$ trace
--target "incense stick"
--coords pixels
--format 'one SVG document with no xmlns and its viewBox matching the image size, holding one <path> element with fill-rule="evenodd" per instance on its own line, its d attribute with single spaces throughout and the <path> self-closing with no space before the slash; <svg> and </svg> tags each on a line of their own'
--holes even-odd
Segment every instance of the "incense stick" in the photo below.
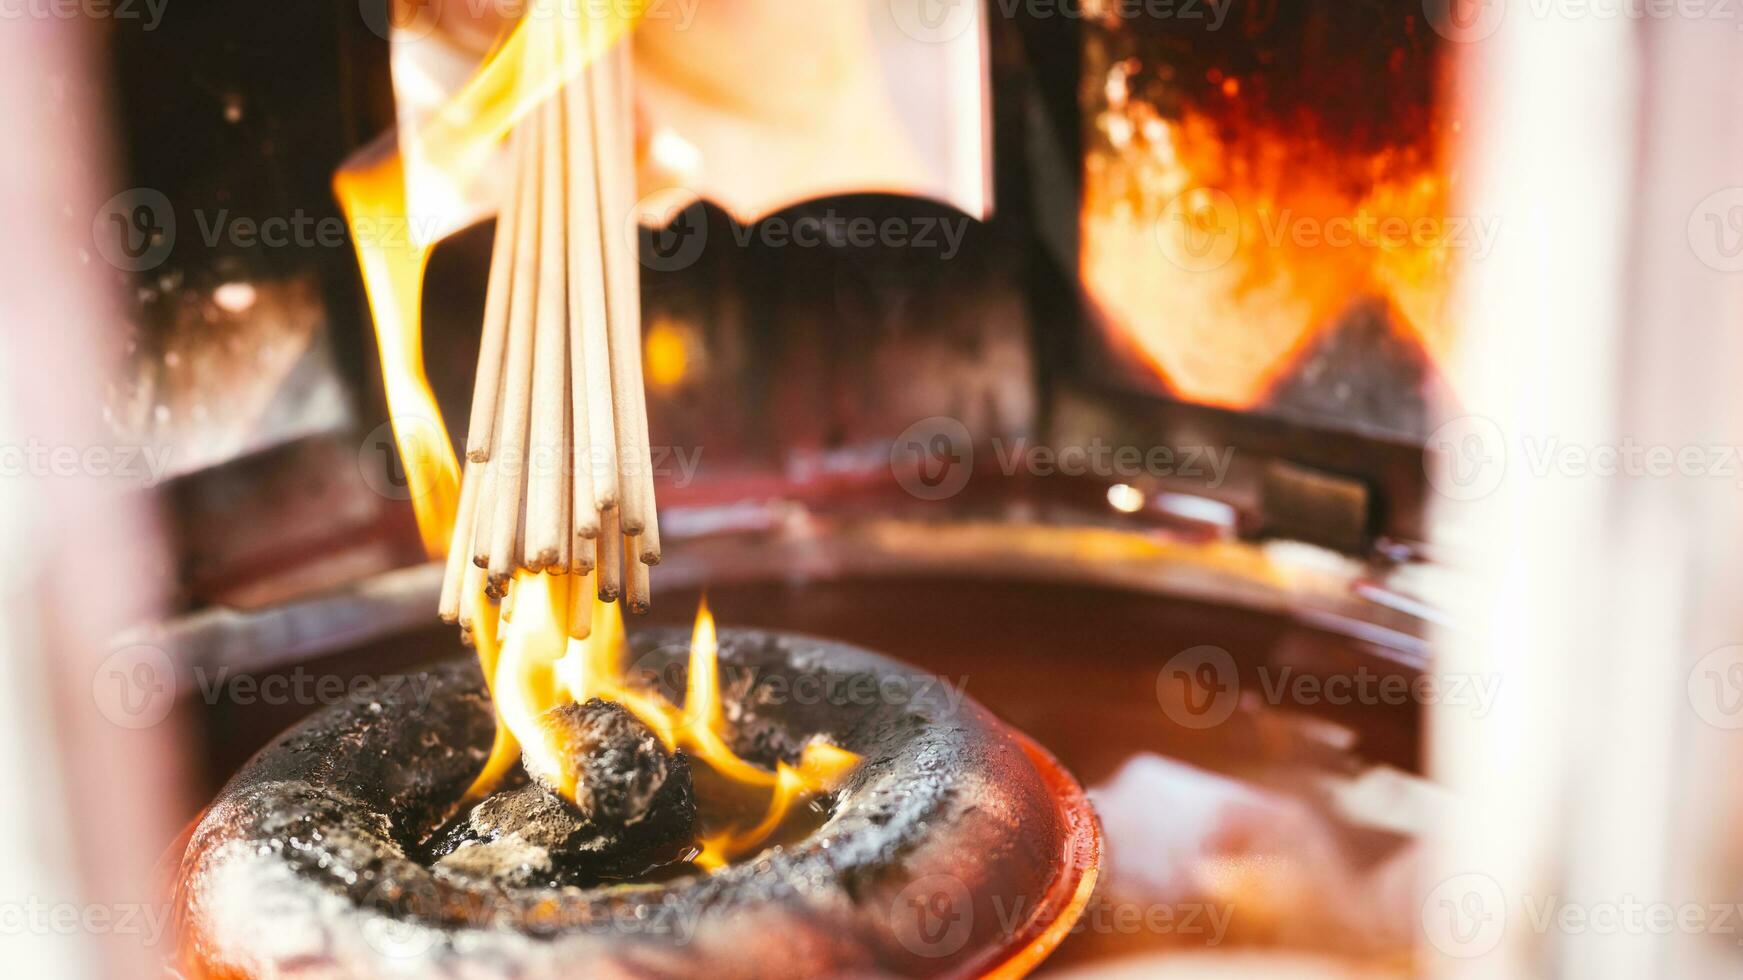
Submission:
<svg viewBox="0 0 1743 980">
<path fill-rule="evenodd" d="M 473 641 L 492 615 L 485 596 L 503 602 L 496 626 L 511 621 L 514 576 L 523 571 L 573 576 L 553 586 L 565 632 L 580 640 L 591 631 L 593 603 L 622 599 L 631 612 L 647 612 L 651 596 L 649 569 L 661 556 L 642 365 L 638 256 L 623 227 L 630 221 L 636 193 L 629 45 L 617 42 L 518 122 L 509 143 L 513 170 L 495 230 L 459 504 L 437 611 L 446 622 L 458 622 Z M 554 17 L 536 39 L 538 55 L 560 61 L 585 45 L 591 25 Z"/>
<path fill-rule="evenodd" d="M 562 93 L 568 128 L 571 197 L 569 203 L 571 291 L 571 322 L 575 376 L 586 381 L 577 391 L 587 403 L 587 470 L 599 509 L 611 509 L 619 504 L 619 481 L 615 463 L 617 456 L 608 331 L 607 275 L 603 255 L 603 237 L 612 233 L 599 193 L 595 110 L 591 96 L 591 77 L 598 73 L 599 65 L 588 66 Z M 597 521 L 585 527 L 596 530 Z"/>
<path fill-rule="evenodd" d="M 471 567 L 470 554 L 476 511 L 476 499 L 482 479 L 482 464 L 468 460 L 464 467 L 458 509 L 445 563 L 443 583 L 438 604 L 438 615 L 444 622 L 457 623 L 460 617 L 462 590 L 466 569 Z"/>
<path fill-rule="evenodd" d="M 564 542 L 570 535 L 565 499 L 572 485 L 559 461 L 568 454 L 563 428 L 569 409 L 568 315 L 564 224 L 561 219 L 565 201 L 563 120 L 558 102 L 551 98 L 541 107 L 536 125 L 539 136 L 541 214 L 530 439 L 531 450 L 525 523 L 526 544 L 524 566 L 538 572 L 557 564 Z"/>
</svg>

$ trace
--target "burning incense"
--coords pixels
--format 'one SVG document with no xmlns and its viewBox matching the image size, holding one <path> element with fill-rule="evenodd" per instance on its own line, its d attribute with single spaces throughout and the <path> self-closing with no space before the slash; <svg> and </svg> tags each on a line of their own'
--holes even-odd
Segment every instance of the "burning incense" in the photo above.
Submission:
<svg viewBox="0 0 1743 980">
<path fill-rule="evenodd" d="M 627 214 L 635 196 L 629 47 L 617 43 L 521 120 L 511 136 L 514 171 L 496 229 L 461 493 L 439 611 L 443 619 L 470 628 L 478 617 L 476 592 L 503 600 L 521 572 L 570 576 L 569 634 L 586 636 L 591 601 L 624 599 L 634 612 L 646 612 L 650 601 L 648 569 L 660 556 L 641 362 L 639 276 L 631 242 L 617 232 L 614 216 Z M 556 63 L 586 39 L 552 30 L 532 55 Z"/>
</svg>

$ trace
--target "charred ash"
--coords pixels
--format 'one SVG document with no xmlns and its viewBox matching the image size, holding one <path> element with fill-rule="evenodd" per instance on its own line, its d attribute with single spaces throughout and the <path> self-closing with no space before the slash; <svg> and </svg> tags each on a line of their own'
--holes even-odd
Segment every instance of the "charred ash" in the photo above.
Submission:
<svg viewBox="0 0 1743 980">
<path fill-rule="evenodd" d="M 471 661 L 434 667 L 420 694 L 324 710 L 272 742 L 230 782 L 194 831 L 178 881 L 184 975 L 200 977 L 442 975 L 530 978 L 602 975 L 769 977 L 841 974 L 950 975 L 982 971 L 1048 928 L 1092 877 L 1100 840 L 1081 790 L 1049 758 L 971 701 L 951 701 L 925 674 L 869 652 L 820 640 L 727 630 L 720 636 L 723 699 L 737 752 L 763 765 L 792 760 L 812 738 L 825 738 L 864 760 L 822 809 L 821 824 L 710 874 L 689 865 L 698 812 L 689 759 L 670 752 L 628 712 L 604 701 L 566 707 L 550 720 L 571 734 L 578 781 L 592 784 L 577 806 L 523 777 L 463 811 L 457 802 L 487 757 L 495 726 L 480 673 Z M 940 950 L 916 921 L 915 887 L 946 875 L 971 927 Z M 668 678 L 686 651 L 680 634 L 650 630 L 631 639 L 636 665 Z M 798 688 L 825 692 L 815 700 L 770 695 Z M 1014 929 L 998 910 L 1030 912 Z"/>
</svg>

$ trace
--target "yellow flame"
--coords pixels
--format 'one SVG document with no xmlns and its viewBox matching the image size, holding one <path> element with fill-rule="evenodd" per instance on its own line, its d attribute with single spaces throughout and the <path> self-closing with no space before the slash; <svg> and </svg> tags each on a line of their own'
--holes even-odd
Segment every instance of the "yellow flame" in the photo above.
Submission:
<svg viewBox="0 0 1743 980">
<path fill-rule="evenodd" d="M 1340 322 L 1355 298 L 1384 299 L 1398 329 L 1415 337 L 1438 364 L 1447 355 L 1455 333 L 1446 313 L 1452 278 L 1467 243 L 1463 218 L 1449 214 L 1452 181 L 1434 147 L 1407 147 L 1368 153 L 1341 151 L 1292 134 L 1261 130 L 1233 133 L 1213 119 L 1188 111 L 1178 119 L 1163 117 L 1154 105 L 1135 99 L 1112 106 L 1100 119 L 1107 144 L 1090 152 L 1080 216 L 1084 231 L 1079 271 L 1116 341 L 1187 400 L 1234 409 L 1261 405 L 1309 347 Z"/>
<path fill-rule="evenodd" d="M 397 443 L 407 471 L 414 508 L 426 552 L 435 558 L 447 554 L 458 501 L 460 467 L 425 372 L 422 344 L 421 304 L 424 274 L 433 243 L 413 233 L 406 193 L 406 160 L 413 160 L 420 173 L 448 192 L 435 195 L 453 203 L 464 199 L 460 189 L 472 186 L 516 121 L 626 35 L 645 9 L 643 0 L 584 6 L 578 16 L 558 0 L 539 0 L 474 75 L 399 152 L 349 166 L 334 176 L 334 189 L 351 231 L 376 331 L 388 404 Z M 548 31 L 563 31 L 562 57 L 552 57 Z M 449 223 L 431 219 L 428 227 L 448 227 Z"/>
<path fill-rule="evenodd" d="M 782 826 L 795 804 L 838 787 L 859 761 L 856 754 L 817 739 L 805 747 L 796 766 L 780 763 L 772 773 L 740 757 L 731 749 L 721 699 L 716 624 L 705 601 L 700 605 L 690 645 L 684 706 L 671 705 L 658 691 L 635 688 L 623 674 L 627 644 L 620 603 L 592 602 L 592 629 L 586 640 L 569 639 L 565 616 L 569 587 L 591 588 L 588 577 L 524 573 L 513 582 L 514 616 L 499 651 L 485 636 L 495 636 L 493 618 L 479 625 L 479 651 L 489 677 L 501 725 L 487 765 L 466 795 L 470 801 L 487 796 L 516 763 L 573 798 L 575 792 L 563 765 L 564 747 L 540 721 L 548 710 L 597 697 L 618 703 L 642 720 L 669 749 L 682 749 L 732 784 L 770 792 L 763 818 L 749 826 L 705 835 L 695 862 L 710 871 L 756 849 Z"/>
<path fill-rule="evenodd" d="M 346 168 L 334 177 L 334 187 L 351 229 L 377 334 L 395 436 L 408 472 L 420 532 L 431 556 L 445 554 L 452 538 L 461 470 L 424 369 L 421 322 L 422 287 L 432 243 L 409 233 L 406 160 L 416 166 L 421 180 L 435 180 L 435 200 L 460 202 L 516 121 L 570 80 L 632 27 L 646 3 L 595 5 L 587 21 L 564 16 L 556 0 L 536 0 L 532 9 L 461 90 L 398 153 Z M 563 764 L 564 747 L 541 720 L 552 708 L 598 696 L 619 703 L 647 724 L 669 749 L 684 749 L 729 780 L 772 792 L 766 815 L 753 826 L 707 838 L 700 863 L 710 869 L 754 848 L 776 830 L 795 801 L 837 786 L 858 760 L 852 753 L 819 742 L 807 747 L 797 767 L 782 765 L 773 774 L 739 758 L 728 746 L 718 687 L 718 645 L 712 614 L 702 605 L 692 643 L 689 682 L 683 710 L 671 705 L 657 692 L 634 689 L 623 679 L 625 636 L 620 606 L 588 597 L 592 629 L 584 641 L 569 636 L 570 588 L 592 588 L 592 577 L 521 573 L 511 582 L 500 608 L 486 596 L 475 596 L 478 619 L 472 633 L 498 718 L 497 733 L 485 766 L 465 795 L 469 801 L 487 796 L 518 763 L 573 798 Z M 430 227 L 447 227 L 438 215 L 425 215 Z M 564 31 L 557 44 L 543 31 Z"/>
<path fill-rule="evenodd" d="M 396 439 L 407 473 L 414 509 L 427 554 L 444 556 L 452 533 L 459 486 L 459 465 L 424 369 L 421 335 L 421 290 L 429 248 L 410 243 L 409 237 L 392 229 L 405 229 L 404 169 L 398 156 L 335 175 L 335 189 L 352 231 L 376 332 L 383 369 L 386 396 Z"/>
</svg>

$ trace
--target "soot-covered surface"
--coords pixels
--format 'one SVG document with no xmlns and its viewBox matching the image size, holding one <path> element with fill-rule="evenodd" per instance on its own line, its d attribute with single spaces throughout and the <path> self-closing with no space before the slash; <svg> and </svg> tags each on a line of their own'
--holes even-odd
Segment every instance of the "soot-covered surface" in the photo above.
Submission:
<svg viewBox="0 0 1743 980">
<path fill-rule="evenodd" d="M 400 695 L 323 711 L 274 741 L 230 782 L 195 830 L 180 880 L 191 970 L 201 975 L 367 977 L 397 974 L 520 978 L 603 975 L 613 969 L 646 976 L 684 976 L 703 968 L 718 977 L 810 976 L 871 971 L 907 975 L 950 975 L 982 968 L 1055 910 L 1068 841 L 1079 831 L 1019 740 L 971 700 L 951 698 L 935 677 L 866 651 L 818 639 L 726 630 L 721 635 L 722 698 L 738 752 L 762 765 L 796 757 L 805 740 L 821 735 L 863 759 L 837 795 L 822 826 L 798 842 L 771 848 L 717 873 L 637 883 L 553 884 L 549 877 L 446 874 L 427 848 L 488 752 L 494 726 L 479 672 L 471 662 L 444 663 Z M 630 676 L 681 701 L 685 634 L 658 629 L 634 636 Z"/>
</svg>

